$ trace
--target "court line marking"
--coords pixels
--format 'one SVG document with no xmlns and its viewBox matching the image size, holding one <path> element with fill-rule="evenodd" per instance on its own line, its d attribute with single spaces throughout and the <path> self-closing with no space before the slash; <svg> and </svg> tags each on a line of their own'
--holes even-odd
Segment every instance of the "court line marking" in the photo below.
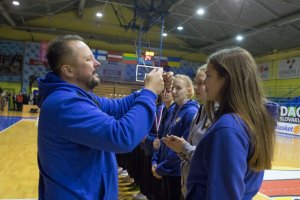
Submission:
<svg viewBox="0 0 300 200">
<path fill-rule="evenodd" d="M 25 118 L 21 118 L 20 120 L 9 126 L 1 131 L 0 130 L 0 134 L 3 133 L 5 133 L 3 132 L 10 128 L 16 125 L 22 121 L 33 121 L 38 119 L 33 119 L 27 118 L 29 119 Z"/>
<path fill-rule="evenodd" d="M 0 134 L 7 130 L 8 129 L 14 126 L 22 121 L 24 119 L 21 118 L 20 120 L 9 126 L 1 131 L 0 130 Z"/>
<path fill-rule="evenodd" d="M 26 199 L 23 198 L 21 199 L 0 199 L 1 200 L 39 200 L 36 198 L 24 198 Z"/>
<path fill-rule="evenodd" d="M 263 197 L 261 198 L 265 198 L 269 200 L 272 199 L 270 197 L 260 192 L 259 193 L 258 191 L 257 196 Z"/>
</svg>

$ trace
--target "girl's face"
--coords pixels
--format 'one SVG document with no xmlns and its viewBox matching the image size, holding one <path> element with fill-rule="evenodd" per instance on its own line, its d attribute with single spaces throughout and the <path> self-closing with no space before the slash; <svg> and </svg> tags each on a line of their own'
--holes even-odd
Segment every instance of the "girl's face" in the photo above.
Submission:
<svg viewBox="0 0 300 200">
<path fill-rule="evenodd" d="M 201 71 L 197 73 L 195 79 L 194 84 L 195 94 L 198 101 L 203 102 L 206 100 L 205 83 L 206 75 L 204 71 Z"/>
<path fill-rule="evenodd" d="M 169 102 L 170 104 L 173 100 L 171 92 L 165 92 L 167 93 L 162 92 L 161 96 L 162 94 L 162 101 L 168 104 Z"/>
<path fill-rule="evenodd" d="M 175 102 L 179 105 L 183 105 L 189 97 L 188 98 L 189 88 L 188 89 L 187 85 L 183 79 L 179 78 L 175 78 L 174 83 L 173 81 L 172 95 L 174 102 Z"/>
<path fill-rule="evenodd" d="M 206 75 L 205 87 L 206 94 L 206 98 L 209 100 L 218 102 L 219 100 L 220 93 L 225 83 L 225 78 L 219 76 L 217 71 L 214 69 L 213 65 L 209 63 L 207 68 Z"/>
</svg>

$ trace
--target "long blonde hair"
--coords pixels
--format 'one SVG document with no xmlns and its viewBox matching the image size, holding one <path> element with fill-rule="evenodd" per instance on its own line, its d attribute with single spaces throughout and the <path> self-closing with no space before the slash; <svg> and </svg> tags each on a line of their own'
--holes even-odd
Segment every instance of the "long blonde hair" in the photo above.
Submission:
<svg viewBox="0 0 300 200">
<path fill-rule="evenodd" d="M 273 156 L 275 137 L 275 122 L 266 109 L 265 104 L 264 105 L 265 99 L 261 85 L 260 86 L 261 81 L 258 75 L 255 61 L 249 52 L 239 47 L 233 47 L 224 49 L 212 54 L 208 59 L 208 64 L 211 64 L 218 73 L 218 75 L 225 78 L 225 84 L 219 96 L 220 102 L 220 109 L 215 113 L 214 106 L 215 102 L 209 101 L 207 103 L 207 107 L 208 117 L 212 120 L 216 120 L 222 115 L 226 113 L 236 113 L 243 119 L 247 126 L 251 142 L 252 150 L 248 164 L 251 169 L 258 171 L 271 168 L 271 163 Z"/>
</svg>

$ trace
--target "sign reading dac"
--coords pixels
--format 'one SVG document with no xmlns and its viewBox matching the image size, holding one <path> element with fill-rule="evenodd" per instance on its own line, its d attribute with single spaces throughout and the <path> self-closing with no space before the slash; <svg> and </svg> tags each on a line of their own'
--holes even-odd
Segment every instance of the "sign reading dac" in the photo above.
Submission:
<svg viewBox="0 0 300 200">
<path fill-rule="evenodd" d="M 300 107 L 294 106 L 285 107 L 287 106 L 281 106 L 280 109 L 280 116 L 279 121 L 282 122 L 295 123 L 300 124 Z"/>
<path fill-rule="evenodd" d="M 296 135 L 300 135 L 300 105 L 296 105 L 298 106 L 280 106 L 280 114 L 276 129 L 278 132 Z"/>
</svg>

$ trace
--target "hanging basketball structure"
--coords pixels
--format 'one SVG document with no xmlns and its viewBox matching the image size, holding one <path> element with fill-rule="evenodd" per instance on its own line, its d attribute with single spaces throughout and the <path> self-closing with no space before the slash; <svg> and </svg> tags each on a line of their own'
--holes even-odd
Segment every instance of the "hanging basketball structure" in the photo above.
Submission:
<svg viewBox="0 0 300 200">
<path fill-rule="evenodd" d="M 138 45 L 137 51 L 138 59 L 138 63 L 136 67 L 136 81 L 140 82 L 144 82 L 145 77 L 149 72 L 155 68 L 160 68 L 161 66 L 161 60 L 163 44 L 162 36 L 164 27 L 164 15 L 162 15 L 161 18 L 161 28 L 160 41 L 159 48 L 154 48 L 150 46 L 150 42 L 149 45 L 145 47 L 146 46 L 142 46 L 142 35 L 143 31 L 142 26 L 139 30 Z"/>
<path fill-rule="evenodd" d="M 135 0 L 133 9 L 134 15 L 131 21 L 127 22 L 121 12 L 121 7 L 115 8 L 117 7 L 111 4 L 114 11 L 117 17 L 121 27 L 123 27 L 126 31 L 131 30 L 133 34 L 133 38 L 136 49 L 137 64 L 136 67 L 136 81 L 143 82 L 146 75 L 148 73 L 154 68 L 163 67 L 161 59 L 162 57 L 163 41 L 164 23 L 165 17 L 168 13 L 167 9 L 164 9 L 166 6 L 163 0 L 159 5 L 154 5 L 155 0 L 151 0 L 151 5 L 142 5 L 142 3 Z M 149 41 L 143 41 L 143 35 L 146 35 L 146 40 L 148 40 L 147 33 L 155 24 L 160 24 L 161 30 L 159 35 L 160 39 L 159 46 L 153 47 Z"/>
</svg>

